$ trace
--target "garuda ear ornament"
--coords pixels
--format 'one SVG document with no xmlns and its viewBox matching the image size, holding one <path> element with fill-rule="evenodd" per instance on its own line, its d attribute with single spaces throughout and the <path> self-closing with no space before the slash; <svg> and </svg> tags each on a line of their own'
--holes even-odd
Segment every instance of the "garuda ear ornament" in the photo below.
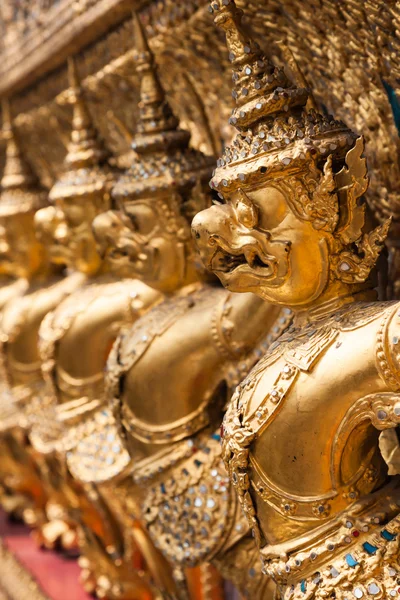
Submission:
<svg viewBox="0 0 400 600">
<path fill-rule="evenodd" d="M 362 198 L 368 187 L 369 182 L 367 172 L 366 159 L 362 156 L 365 144 L 363 137 L 359 137 L 354 146 L 347 154 L 345 160 L 345 166 L 334 176 L 341 215 L 337 228 L 333 235 L 338 246 L 338 251 L 332 258 L 333 271 L 336 277 L 345 283 L 352 284 L 365 282 L 376 263 L 388 233 L 391 222 L 391 218 L 367 233 L 363 233 L 365 221 L 366 205 Z"/>
<path fill-rule="evenodd" d="M 334 174 L 332 167 L 332 155 L 329 155 L 324 165 L 322 176 L 320 169 L 315 165 L 315 161 L 311 156 L 305 170 L 306 174 L 294 179 L 280 182 L 282 187 L 288 187 L 290 197 L 293 209 L 301 218 L 312 222 L 313 227 L 318 230 L 326 231 L 333 234 L 337 226 L 339 219 L 339 202 L 337 194 L 337 187 Z"/>
</svg>

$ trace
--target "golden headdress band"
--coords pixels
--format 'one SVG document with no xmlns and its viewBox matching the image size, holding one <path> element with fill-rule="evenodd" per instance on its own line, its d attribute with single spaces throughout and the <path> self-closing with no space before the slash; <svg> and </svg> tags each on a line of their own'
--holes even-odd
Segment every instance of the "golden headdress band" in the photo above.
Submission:
<svg viewBox="0 0 400 600">
<path fill-rule="evenodd" d="M 223 155 L 219 160 L 210 185 L 221 192 L 235 189 L 244 182 L 251 183 L 253 178 L 260 182 L 260 175 L 268 177 L 272 171 L 293 170 L 312 157 L 317 161 L 330 155 L 342 159 L 357 137 L 341 122 L 312 110 L 306 112 L 305 107 L 309 93 L 307 89 L 297 87 L 288 80 L 282 69 L 275 67 L 262 52 L 256 42 L 252 41 L 241 25 L 242 11 L 236 7 L 234 0 L 212 0 L 210 10 L 215 16 L 215 23 L 225 30 L 229 56 L 233 70 L 233 93 L 237 106 L 233 111 L 230 121 L 239 131 L 232 145 L 226 148 Z"/>
</svg>

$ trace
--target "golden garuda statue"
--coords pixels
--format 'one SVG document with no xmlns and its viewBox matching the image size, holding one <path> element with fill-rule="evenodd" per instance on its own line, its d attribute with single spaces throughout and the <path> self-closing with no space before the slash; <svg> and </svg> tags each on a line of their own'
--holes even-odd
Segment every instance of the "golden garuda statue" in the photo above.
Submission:
<svg viewBox="0 0 400 600">
<path fill-rule="evenodd" d="M 5 284 L 2 288 L 2 309 L 0 321 L 0 370 L 1 374 L 0 423 L 2 454 L 2 483 L 5 489 L 2 501 L 3 507 L 8 511 L 22 516 L 29 524 L 38 526 L 45 521 L 44 507 L 45 495 L 34 458 L 25 437 L 29 430 L 31 404 L 43 385 L 40 359 L 37 345 L 39 327 L 44 315 L 79 285 L 80 281 L 78 277 L 63 278 L 62 267 L 52 267 L 46 246 L 36 239 L 34 222 L 35 214 L 47 201 L 45 192 L 20 150 L 18 138 L 11 118 L 9 104 L 4 101 L 3 114 L 3 132 L 7 145 L 6 163 L 1 183 L 0 210 L 1 238 L 0 271 L 10 277 L 15 277 L 15 283 Z"/>
<path fill-rule="evenodd" d="M 45 200 L 34 175 L 28 164 L 22 155 L 11 119 L 9 102 L 3 100 L 3 120 L 2 135 L 6 142 L 6 159 L 1 184 L 0 207 L 0 311 L 4 308 L 8 301 L 24 293 L 29 285 L 32 269 L 28 266 L 33 263 L 33 273 L 35 273 L 35 260 L 36 252 L 30 253 L 32 243 L 37 248 L 31 226 L 24 230 L 24 221 L 28 220 L 30 201 L 33 212 L 40 207 Z M 24 243 L 28 236 L 28 241 Z"/>
<path fill-rule="evenodd" d="M 101 490 L 94 484 L 98 467 L 106 479 L 108 469 L 113 473 L 125 461 L 125 455 L 118 443 L 113 416 L 104 404 L 104 372 L 107 355 L 120 328 L 132 323 L 161 298 L 161 294 L 138 280 L 121 276 L 120 262 L 102 258 L 91 225 L 106 209 L 111 208 L 111 188 L 118 174 L 96 132 L 86 105 L 74 62 L 70 59 L 69 66 L 73 114 L 73 125 L 68 153 L 65 160 L 66 170 L 50 191 L 52 206 L 39 212 L 37 219 L 42 237 L 46 239 L 53 263 L 65 262 L 71 271 L 84 274 L 85 280 L 83 285 L 45 317 L 40 328 L 40 345 L 41 365 L 45 386 L 38 400 L 36 418 L 32 423 L 30 438 L 33 446 L 42 459 L 42 471 L 50 488 L 48 510 L 61 529 L 61 521 L 78 528 L 81 553 L 82 580 L 86 589 L 111 598 L 149 597 L 149 586 L 132 568 L 136 547 L 134 538 L 126 544 L 124 528 L 118 521 L 119 515 L 112 512 Z M 96 432 L 102 440 L 103 450 L 107 446 L 107 455 L 99 454 L 96 448 L 85 445 L 87 434 Z M 73 458 L 78 451 L 81 468 L 92 474 L 90 484 L 74 467 Z M 156 564 L 165 562 L 154 552 Z M 146 548 L 150 554 L 153 546 L 147 542 Z M 142 540 L 146 535 L 140 531 L 137 535 Z M 75 479 L 69 474 L 67 462 Z"/>
<path fill-rule="evenodd" d="M 342 122 L 306 108 L 309 91 L 290 82 L 281 69 L 273 65 L 241 26 L 242 13 L 232 0 L 214 0 L 210 6 L 217 24 L 225 30 L 233 74 L 233 92 L 237 105 L 230 120 L 239 132 L 219 161 L 211 183 L 222 203 L 195 216 L 192 229 L 206 265 L 233 291 L 252 291 L 273 304 L 289 306 L 295 313 L 293 325 L 273 344 L 235 391 L 223 422 L 223 455 L 230 478 L 255 537 L 265 573 L 277 583 L 277 598 L 302 600 L 317 599 L 389 598 L 398 596 L 400 501 L 398 477 L 390 478 L 379 448 L 379 434 L 400 423 L 399 304 L 378 301 L 374 290 L 377 280 L 376 264 L 389 227 L 389 220 L 374 228 L 363 197 L 368 185 L 367 163 L 362 156 L 364 145 Z"/>
<path fill-rule="evenodd" d="M 166 99 L 139 19 L 135 17 L 135 37 L 141 90 L 138 130 L 132 145 L 136 153 L 133 165 L 118 181 L 111 194 L 121 209 L 97 218 L 94 224 L 98 237 L 110 246 L 106 252 L 115 259 L 127 261 L 133 275 L 164 294 L 167 298 L 118 335 L 107 363 L 107 386 L 117 422 L 116 432 L 128 458 L 125 465 L 114 455 L 111 467 L 99 463 L 99 456 L 109 456 L 100 429 L 88 431 L 81 444 L 71 448 L 67 460 L 73 476 L 89 482 L 101 482 L 116 513 L 137 514 L 139 504 L 151 538 L 172 564 L 180 587 L 179 597 L 187 598 L 182 572 L 186 569 L 212 561 L 223 575 L 256 598 L 271 598 L 270 583 L 261 573 L 253 542 L 221 460 L 219 427 L 228 395 L 259 355 L 290 321 L 290 311 L 285 313 L 251 294 L 233 295 L 207 276 L 199 263 L 190 231 L 190 223 L 195 212 L 209 203 L 201 185 L 210 175 L 212 160 L 189 147 L 189 134 L 181 129 Z M 87 458 L 84 450 L 87 446 L 105 448 L 94 458 Z"/>
</svg>

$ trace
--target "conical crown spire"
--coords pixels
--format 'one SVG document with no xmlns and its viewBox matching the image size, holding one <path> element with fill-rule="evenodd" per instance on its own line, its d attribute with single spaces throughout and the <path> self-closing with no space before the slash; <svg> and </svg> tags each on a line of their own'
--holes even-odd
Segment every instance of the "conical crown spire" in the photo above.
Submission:
<svg viewBox="0 0 400 600">
<path fill-rule="evenodd" d="M 71 140 L 66 158 L 66 162 L 70 168 L 87 168 L 104 161 L 107 157 L 107 153 L 100 142 L 85 101 L 74 58 L 70 57 L 68 60 L 68 67 L 70 90 L 70 100 L 73 106 L 73 114 Z"/>
<path fill-rule="evenodd" d="M 20 148 L 16 134 L 13 126 L 9 102 L 6 98 L 2 103 L 3 121 L 2 133 L 6 143 L 6 159 L 3 176 L 1 180 L 0 214 L 23 212 L 30 210 L 35 210 L 44 204 L 44 193 L 39 184 L 39 182 L 31 167 L 24 157 Z"/>
<path fill-rule="evenodd" d="M 349 148 L 353 146 L 356 136 L 341 122 L 312 110 L 307 111 L 306 107 L 309 91 L 290 82 L 282 69 L 273 65 L 243 28 L 241 22 L 243 12 L 236 7 L 234 0 L 212 0 L 210 7 L 216 24 L 224 30 L 233 72 L 233 96 L 237 102 L 230 121 L 239 132 L 231 146 L 226 148 L 223 157 L 217 161 L 217 168 L 209 185 L 221 192 L 240 187 L 244 181 L 260 183 L 260 178 L 268 178 L 271 172 L 300 169 L 309 164 L 310 157 L 317 162 L 325 162 L 329 154 L 342 161 Z"/>
<path fill-rule="evenodd" d="M 144 30 L 137 14 L 134 13 L 135 56 L 140 82 L 139 116 L 136 134 L 131 144 L 137 155 L 131 167 L 119 180 L 113 189 L 112 195 L 116 200 L 134 196 L 154 196 L 174 188 L 192 188 L 197 181 L 209 178 L 214 159 L 205 156 L 189 147 L 190 133 L 179 128 L 179 121 L 172 111 L 157 73 L 154 57 L 149 47 Z"/>
<path fill-rule="evenodd" d="M 187 147 L 190 139 L 190 133 L 179 129 L 179 121 L 175 116 L 166 98 L 165 93 L 158 76 L 153 53 L 151 51 L 141 23 L 137 14 L 133 13 L 136 67 L 140 78 L 140 91 L 139 116 L 136 135 L 132 146 L 138 153 L 151 152 L 161 149 L 164 145 Z"/>
<path fill-rule="evenodd" d="M 303 107 L 307 103 L 308 91 L 304 88 L 298 88 L 288 81 L 283 70 L 273 65 L 262 51 L 259 46 L 245 31 L 241 23 L 243 11 L 237 8 L 233 0 L 212 0 L 210 10 L 215 16 L 215 23 L 225 31 L 228 50 L 233 72 L 233 87 L 232 96 L 236 99 L 237 109 L 233 111 L 231 122 L 239 129 L 244 129 L 254 124 L 262 118 L 282 112 L 286 112 L 296 106 Z"/>
<path fill-rule="evenodd" d="M 73 106 L 73 113 L 71 139 L 65 161 L 66 168 L 64 172 L 52 188 L 49 195 L 50 201 L 64 200 L 77 197 L 87 198 L 91 196 L 102 197 L 108 194 L 113 182 L 113 175 L 108 162 L 109 153 L 105 149 L 94 126 L 85 101 L 74 58 L 70 57 L 68 61 L 68 66 L 70 89 L 70 99 Z"/>
<path fill-rule="evenodd" d="M 2 128 L 3 137 L 6 141 L 6 161 L 3 176 L 1 182 L 1 186 L 2 190 L 20 187 L 22 188 L 37 185 L 37 179 L 30 166 L 24 158 L 18 143 L 12 122 L 9 101 L 5 99 L 2 104 L 3 120 L 3 130 Z"/>
</svg>

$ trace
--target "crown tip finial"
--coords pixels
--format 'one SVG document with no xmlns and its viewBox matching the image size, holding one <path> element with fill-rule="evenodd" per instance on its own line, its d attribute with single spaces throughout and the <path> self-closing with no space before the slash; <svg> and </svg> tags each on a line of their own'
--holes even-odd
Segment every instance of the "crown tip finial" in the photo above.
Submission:
<svg viewBox="0 0 400 600">
<path fill-rule="evenodd" d="M 208 8 L 213 15 L 215 24 L 226 31 L 228 49 L 230 50 L 229 55 L 230 62 L 249 62 L 250 59 L 261 54 L 260 46 L 247 35 L 242 26 L 242 22 L 243 13 L 242 9 L 238 8 L 234 0 L 212 0 Z"/>
<path fill-rule="evenodd" d="M 8 97 L 4 97 L 2 100 L 2 135 L 7 144 L 7 153 L 9 150 L 11 145 L 17 148 L 17 142 L 15 138 L 15 134 L 10 101 Z"/>
<path fill-rule="evenodd" d="M 151 56 L 152 54 L 150 50 L 146 35 L 138 13 L 135 9 L 132 14 L 133 22 L 133 27 L 135 47 L 136 55 L 140 55 L 142 53 L 147 53 Z"/>
<path fill-rule="evenodd" d="M 234 0 L 210 0 L 209 6 L 209 10 L 212 14 L 217 15 L 221 11 L 226 13 L 229 12 L 239 15 L 243 14 L 243 11 L 237 7 Z"/>
<path fill-rule="evenodd" d="M 75 57 L 69 55 L 68 60 L 68 74 L 69 86 L 72 88 L 79 88 L 80 86 L 80 81 L 77 69 Z"/>
<path fill-rule="evenodd" d="M 9 99 L 5 96 L 2 100 L 2 114 L 3 128 L 9 128 L 11 124 L 11 112 Z"/>
</svg>

